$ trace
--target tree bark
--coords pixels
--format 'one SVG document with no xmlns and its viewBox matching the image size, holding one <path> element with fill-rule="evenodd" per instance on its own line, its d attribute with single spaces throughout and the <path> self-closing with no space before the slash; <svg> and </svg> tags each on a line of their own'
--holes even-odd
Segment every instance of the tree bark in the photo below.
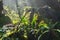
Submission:
<svg viewBox="0 0 60 40">
<path fill-rule="evenodd" d="M 0 0 L 0 18 L 3 14 L 2 15 L 3 6 L 3 0 Z"/>
</svg>

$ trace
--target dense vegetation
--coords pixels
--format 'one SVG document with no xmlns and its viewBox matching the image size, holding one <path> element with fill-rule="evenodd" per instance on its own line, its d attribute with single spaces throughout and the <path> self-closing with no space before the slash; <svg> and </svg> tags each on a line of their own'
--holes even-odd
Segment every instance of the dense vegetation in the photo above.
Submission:
<svg viewBox="0 0 60 40">
<path fill-rule="evenodd" d="M 60 19 L 59 18 L 60 18 L 60 15 L 56 13 L 60 13 L 60 11 L 59 11 L 60 9 L 58 8 L 60 6 L 58 5 L 59 3 L 58 4 L 53 4 L 53 3 L 57 3 L 57 1 L 55 2 L 54 0 L 53 1 L 52 0 L 51 1 L 46 0 L 45 2 L 49 4 L 45 5 L 43 7 L 40 8 L 35 8 L 30 6 L 25 6 L 21 9 L 19 7 L 17 1 L 16 0 L 17 10 L 18 10 L 18 12 L 15 11 L 9 8 L 8 6 L 4 6 L 4 7 L 2 6 L 3 5 L 2 1 L 0 3 L 2 3 L 2 4 L 0 4 L 1 6 L 0 7 L 2 7 L 0 8 L 1 11 L 0 14 L 2 15 L 0 16 L 0 40 L 60 40 Z M 3 13 L 2 13 L 3 10 Z M 51 2 L 53 2 L 51 3 Z M 53 4 L 53 5 L 52 5 Z M 57 5 L 57 6 L 56 5 Z M 58 6 L 58 7 L 57 7 Z M 2 9 L 1 9 L 2 8 Z"/>
</svg>

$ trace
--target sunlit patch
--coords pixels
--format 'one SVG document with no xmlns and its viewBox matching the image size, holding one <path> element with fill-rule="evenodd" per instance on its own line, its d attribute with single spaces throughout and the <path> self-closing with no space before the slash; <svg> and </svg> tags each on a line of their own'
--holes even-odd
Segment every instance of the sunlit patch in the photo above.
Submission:
<svg viewBox="0 0 60 40">
<path fill-rule="evenodd" d="M 32 22 L 33 23 L 31 24 L 36 23 L 38 16 L 37 14 L 34 14 Z"/>
<path fill-rule="evenodd" d="M 15 24 L 19 22 L 20 20 L 19 15 L 15 12 L 17 11 L 11 10 L 8 6 L 4 6 L 4 8 L 7 12 L 5 15 L 9 17 L 12 21 L 13 24 Z"/>
<path fill-rule="evenodd" d="M 12 31 L 8 30 L 6 31 L 7 35 L 11 34 L 11 32 Z"/>
<path fill-rule="evenodd" d="M 9 7 L 7 6 L 2 7 L 6 10 L 9 10 Z"/>
<path fill-rule="evenodd" d="M 19 22 L 20 21 L 15 20 L 11 21 L 14 23 L 12 24 L 15 24 Z"/>
<path fill-rule="evenodd" d="M 28 36 L 24 35 L 25 38 L 28 38 L 26 37 Z"/>
<path fill-rule="evenodd" d="M 40 27 L 43 26 L 41 27 L 48 28 L 48 26 L 44 21 L 43 19 L 39 24 Z"/>
</svg>

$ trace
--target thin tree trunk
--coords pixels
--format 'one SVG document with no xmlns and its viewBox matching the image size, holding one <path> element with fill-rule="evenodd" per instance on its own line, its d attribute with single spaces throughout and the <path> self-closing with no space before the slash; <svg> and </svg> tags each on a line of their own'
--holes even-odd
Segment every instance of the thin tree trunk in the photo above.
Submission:
<svg viewBox="0 0 60 40">
<path fill-rule="evenodd" d="M 1 0 L 0 3 L 0 18 L 3 14 L 2 15 L 3 6 L 3 0 Z"/>
</svg>

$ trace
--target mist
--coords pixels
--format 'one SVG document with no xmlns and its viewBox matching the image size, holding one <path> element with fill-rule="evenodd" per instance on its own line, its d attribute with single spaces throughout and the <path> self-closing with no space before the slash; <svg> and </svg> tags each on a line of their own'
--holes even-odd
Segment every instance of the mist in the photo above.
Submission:
<svg viewBox="0 0 60 40">
<path fill-rule="evenodd" d="M 45 2 L 42 0 L 17 0 L 18 2 L 19 7 L 30 6 L 34 7 L 39 8 L 45 5 Z M 4 6 L 8 6 L 12 9 L 16 10 L 16 0 L 3 0 L 3 2 Z"/>
</svg>

